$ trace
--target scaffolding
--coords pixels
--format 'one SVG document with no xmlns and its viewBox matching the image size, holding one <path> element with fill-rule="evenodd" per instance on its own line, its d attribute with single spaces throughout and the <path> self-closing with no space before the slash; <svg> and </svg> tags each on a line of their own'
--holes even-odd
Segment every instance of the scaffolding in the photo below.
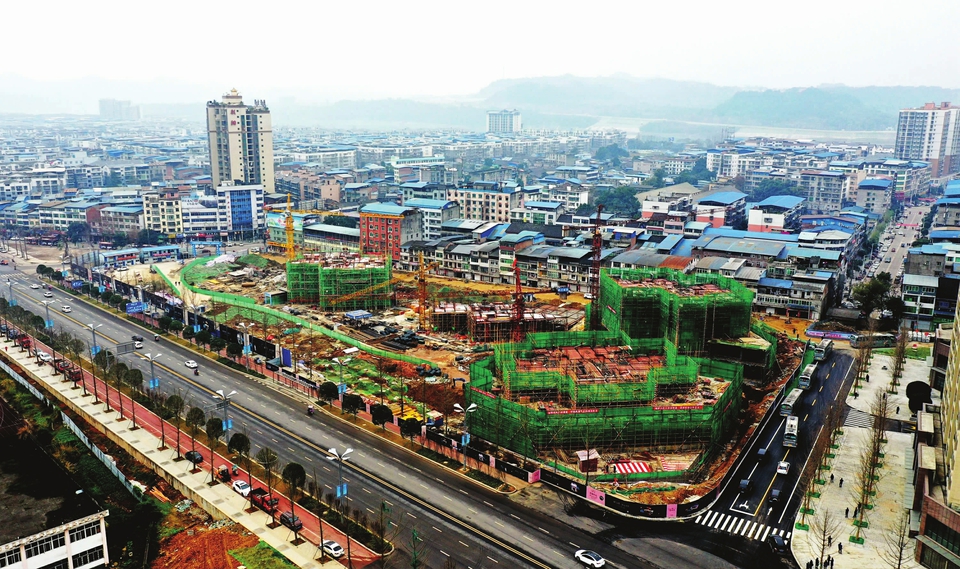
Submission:
<svg viewBox="0 0 960 569">
<path fill-rule="evenodd" d="M 737 423 L 743 401 L 744 363 L 764 371 L 774 363 L 776 340 L 771 334 L 751 335 L 752 292 L 730 278 L 708 274 L 688 275 L 667 269 L 603 270 L 599 294 L 587 311 L 599 310 L 603 331 L 531 333 L 524 341 L 494 345 L 494 355 L 471 364 L 471 384 L 465 392 L 466 402 L 478 404 L 470 419 L 470 431 L 487 441 L 541 461 L 553 456 L 561 460 L 572 452 L 596 449 L 604 459 L 672 453 L 691 457 L 680 470 L 692 473 L 720 452 Z M 501 319 L 509 320 L 509 311 L 505 309 Z"/>
<path fill-rule="evenodd" d="M 392 293 L 392 275 L 391 260 L 387 258 L 360 255 L 355 253 L 305 255 L 303 259 L 286 263 L 288 302 L 314 305 L 323 310 L 349 311 L 358 309 L 373 310 L 388 308 L 393 304 Z M 346 299 L 342 298 L 365 290 L 370 289 L 374 292 Z"/>
<path fill-rule="evenodd" d="M 631 338 L 668 338 L 681 353 L 700 356 L 707 355 L 710 340 L 741 338 L 749 335 L 753 292 L 734 280 L 717 274 L 686 274 L 668 269 L 607 269 L 601 273 L 599 298 L 590 305 L 589 310 L 600 310 L 601 323 L 607 330 L 622 331 Z"/>
</svg>

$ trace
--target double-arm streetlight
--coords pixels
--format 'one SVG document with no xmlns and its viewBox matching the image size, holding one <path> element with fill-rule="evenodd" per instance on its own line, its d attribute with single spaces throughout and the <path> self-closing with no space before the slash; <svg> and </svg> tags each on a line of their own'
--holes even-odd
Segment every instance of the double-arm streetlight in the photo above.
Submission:
<svg viewBox="0 0 960 569">
<path fill-rule="evenodd" d="M 464 408 L 457 402 L 454 406 L 454 410 L 458 413 L 464 413 L 464 422 L 463 435 L 461 439 L 461 450 L 463 454 L 463 466 L 464 470 L 467 470 L 467 461 L 466 448 L 469 442 L 470 438 L 468 427 L 469 415 L 477 410 L 477 406 L 475 403 L 471 403 L 468 407 Z"/>
<path fill-rule="evenodd" d="M 347 484 L 343 482 L 343 476 L 342 474 L 343 464 L 348 458 L 353 449 L 348 447 L 341 455 L 334 447 L 328 450 L 331 456 L 326 457 L 330 460 L 338 462 L 338 483 L 336 492 L 341 516 L 343 515 L 343 501 L 347 496 Z M 348 528 L 345 534 L 347 543 L 347 553 L 348 567 L 352 568 L 351 544 L 350 541 L 349 530 Z M 344 527 L 350 528 L 348 523 Z"/>
<path fill-rule="evenodd" d="M 218 403 L 218 407 L 222 408 L 222 418 L 224 433 L 224 439 L 229 445 L 229 428 L 230 424 L 228 421 L 228 409 L 231 399 L 231 397 L 238 392 L 234 390 L 227 394 L 224 393 L 224 390 L 217 390 L 214 395 L 214 399 L 219 399 L 222 403 Z"/>
<path fill-rule="evenodd" d="M 345 366 L 350 362 L 352 358 L 343 358 L 343 359 L 338 358 L 334 358 L 330 361 L 332 361 L 339 366 L 339 382 L 342 386 L 343 381 L 342 374 L 344 365 Z"/>
<path fill-rule="evenodd" d="M 8 280 L 6 284 L 8 285 L 8 289 L 9 303 L 7 303 L 11 306 L 16 306 L 17 302 L 13 294 L 13 288 L 14 284 L 12 280 Z"/>
<path fill-rule="evenodd" d="M 250 339 L 250 329 L 256 325 L 252 323 L 240 323 L 237 324 L 242 331 L 243 348 L 242 352 L 244 356 L 244 360 L 246 363 L 246 367 L 249 368 L 249 355 L 251 352 Z"/>
</svg>

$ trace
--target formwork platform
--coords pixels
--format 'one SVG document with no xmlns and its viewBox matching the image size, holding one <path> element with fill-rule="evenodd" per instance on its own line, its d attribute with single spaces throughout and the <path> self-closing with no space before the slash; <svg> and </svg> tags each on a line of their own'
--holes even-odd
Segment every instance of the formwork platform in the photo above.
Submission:
<svg viewBox="0 0 960 569">
<path fill-rule="evenodd" d="M 467 335 L 472 341 L 483 343 L 496 343 L 510 340 L 512 331 L 513 305 L 506 303 L 441 303 L 434 306 L 431 316 L 431 322 L 434 329 L 441 332 L 448 332 Z M 566 331 L 583 318 L 583 311 L 566 307 L 559 307 L 545 304 L 526 307 L 524 314 L 524 327 L 526 333 L 545 332 L 559 332 Z"/>
<path fill-rule="evenodd" d="M 287 284 L 289 301 L 294 303 L 313 304 L 324 310 L 348 311 L 357 309 L 374 310 L 389 307 L 392 303 L 392 272 L 390 259 L 376 256 L 362 256 L 355 253 L 310 254 L 299 260 L 287 263 Z M 350 295 L 357 295 L 346 300 L 342 298 Z"/>
</svg>

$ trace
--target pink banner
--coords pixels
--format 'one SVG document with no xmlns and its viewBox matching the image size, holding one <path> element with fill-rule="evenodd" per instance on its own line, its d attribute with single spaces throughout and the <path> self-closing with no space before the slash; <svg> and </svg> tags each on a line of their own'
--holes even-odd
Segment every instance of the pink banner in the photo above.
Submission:
<svg viewBox="0 0 960 569">
<path fill-rule="evenodd" d="M 678 510 L 677 504 L 668 504 L 666 511 L 666 518 L 675 518 L 677 515 L 677 508 Z"/>
<path fill-rule="evenodd" d="M 598 491 L 593 488 L 588 486 L 587 488 L 586 497 L 587 499 L 595 502 L 602 505 L 605 505 L 605 493 Z"/>
</svg>

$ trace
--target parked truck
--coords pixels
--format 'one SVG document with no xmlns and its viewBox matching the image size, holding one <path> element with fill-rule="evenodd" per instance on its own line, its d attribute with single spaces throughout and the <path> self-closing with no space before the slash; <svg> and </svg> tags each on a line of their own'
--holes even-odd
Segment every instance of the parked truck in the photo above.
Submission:
<svg viewBox="0 0 960 569">
<path fill-rule="evenodd" d="M 272 515 L 277 511 L 279 503 L 278 499 L 274 497 L 263 488 L 253 488 L 249 494 L 252 504 L 256 507 L 271 515 Z"/>
</svg>

